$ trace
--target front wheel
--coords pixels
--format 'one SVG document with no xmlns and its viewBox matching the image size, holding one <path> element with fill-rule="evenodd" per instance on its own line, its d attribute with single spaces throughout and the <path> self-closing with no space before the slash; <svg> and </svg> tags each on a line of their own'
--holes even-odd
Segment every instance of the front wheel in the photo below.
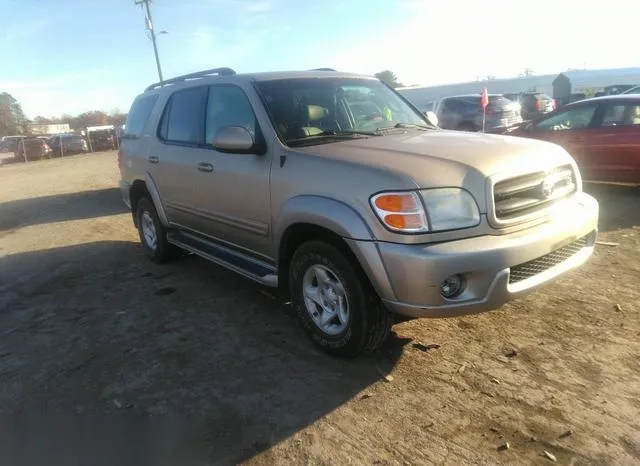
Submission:
<svg viewBox="0 0 640 466">
<path fill-rule="evenodd" d="M 329 244 L 319 241 L 309 241 L 299 247 L 292 258 L 289 280 L 293 306 L 309 338 L 326 352 L 335 356 L 350 358 L 365 352 L 373 351 L 383 344 L 390 332 L 392 321 L 391 313 L 382 306 L 379 299 L 361 270 L 354 268 L 342 252 Z"/>
</svg>

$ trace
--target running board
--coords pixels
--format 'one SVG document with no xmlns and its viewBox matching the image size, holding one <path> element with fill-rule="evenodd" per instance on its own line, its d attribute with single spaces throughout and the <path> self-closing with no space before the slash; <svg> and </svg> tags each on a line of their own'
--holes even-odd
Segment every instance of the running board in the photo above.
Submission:
<svg viewBox="0 0 640 466">
<path fill-rule="evenodd" d="M 235 251 L 231 249 L 195 235 L 182 231 L 173 231 L 168 233 L 167 238 L 168 242 L 181 248 L 204 258 L 221 266 L 231 270 L 268 287 L 277 288 L 278 284 L 277 270 L 272 266 L 262 261 L 250 257 Z"/>
</svg>

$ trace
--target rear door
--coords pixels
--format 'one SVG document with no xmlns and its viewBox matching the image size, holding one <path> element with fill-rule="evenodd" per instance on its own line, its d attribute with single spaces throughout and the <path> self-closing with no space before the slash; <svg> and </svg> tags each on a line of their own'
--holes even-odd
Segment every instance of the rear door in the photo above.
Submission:
<svg viewBox="0 0 640 466">
<path fill-rule="evenodd" d="M 596 115 L 590 139 L 590 147 L 585 153 L 584 163 L 587 171 L 594 180 L 617 182 L 640 182 L 640 103 L 619 101 L 603 104 Z"/>
<path fill-rule="evenodd" d="M 203 226 L 196 205 L 201 194 L 197 188 L 203 168 L 197 165 L 209 152 L 204 146 L 204 117 L 208 90 L 207 86 L 193 86 L 176 91 L 171 95 L 166 104 L 158 128 L 158 139 L 160 143 L 153 145 L 148 155 L 150 170 L 164 204 L 168 219 L 172 224 L 198 230 Z"/>
</svg>

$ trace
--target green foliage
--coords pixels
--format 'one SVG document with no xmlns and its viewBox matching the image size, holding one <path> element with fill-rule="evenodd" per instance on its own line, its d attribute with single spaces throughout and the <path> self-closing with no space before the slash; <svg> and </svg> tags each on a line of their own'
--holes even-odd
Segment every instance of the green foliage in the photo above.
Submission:
<svg viewBox="0 0 640 466">
<path fill-rule="evenodd" d="M 398 82 L 397 76 L 393 72 L 389 70 L 385 70 L 375 74 L 375 77 L 384 82 L 395 88 L 400 87 L 404 86 Z"/>
<path fill-rule="evenodd" d="M 33 123 L 36 124 L 69 124 L 70 128 L 75 131 L 80 131 L 89 126 L 116 125 L 118 126 L 124 124 L 127 116 L 125 113 L 121 113 L 118 109 L 114 109 L 110 114 L 100 111 L 93 111 L 85 112 L 76 116 L 65 114 L 60 117 L 56 117 L 48 118 L 40 116 L 35 117 Z"/>
<path fill-rule="evenodd" d="M 12 96 L 8 93 L 4 92 L 0 94 L 0 136 L 24 134 L 28 134 L 29 130 L 29 122 L 25 116 L 19 102 Z"/>
</svg>

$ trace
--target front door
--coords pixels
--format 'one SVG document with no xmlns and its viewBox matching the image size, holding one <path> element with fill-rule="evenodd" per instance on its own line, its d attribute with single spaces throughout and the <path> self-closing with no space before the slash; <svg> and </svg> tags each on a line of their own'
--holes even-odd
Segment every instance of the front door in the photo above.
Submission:
<svg viewBox="0 0 640 466">
<path fill-rule="evenodd" d="M 591 154 L 590 137 L 593 130 L 592 126 L 598 103 L 588 103 L 590 104 L 579 105 L 553 113 L 533 124 L 531 136 L 540 139 L 555 143 L 561 146 L 571 154 L 580 168 L 581 174 L 588 175 L 590 155 Z"/>
<path fill-rule="evenodd" d="M 209 87 L 206 109 L 205 140 L 204 147 L 194 154 L 193 167 L 197 176 L 192 177 L 192 189 L 197 195 L 192 199 L 193 209 L 197 222 L 194 226 L 200 231 L 216 239 L 267 258 L 271 247 L 271 233 L 270 184 L 271 152 L 262 155 L 250 154 L 232 154 L 219 152 L 214 149 L 213 144 L 217 131 L 224 126 L 241 126 L 246 128 L 256 140 L 262 137 L 254 112 L 246 95 L 240 86 L 221 84 Z"/>
</svg>

